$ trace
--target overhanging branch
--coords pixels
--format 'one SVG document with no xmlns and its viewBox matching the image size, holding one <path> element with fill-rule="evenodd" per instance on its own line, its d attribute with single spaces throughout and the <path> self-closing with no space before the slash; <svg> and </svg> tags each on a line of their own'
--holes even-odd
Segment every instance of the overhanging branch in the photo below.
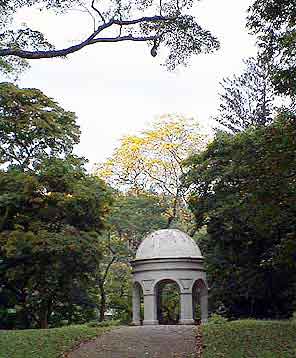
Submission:
<svg viewBox="0 0 296 358">
<path fill-rule="evenodd" d="M 89 44 L 93 44 L 99 42 L 105 42 L 103 43 L 114 42 L 131 41 L 135 41 L 144 42 L 153 40 L 157 38 L 156 36 L 138 37 L 134 37 L 131 35 L 126 35 L 128 36 L 123 36 L 112 38 L 100 38 L 92 40 Z"/>
<path fill-rule="evenodd" d="M 44 50 L 40 51 L 38 50 L 32 51 L 15 48 L 10 48 L 0 49 L 0 57 L 15 56 L 26 59 L 38 59 L 45 58 L 64 57 L 72 53 L 76 52 L 85 47 L 97 43 L 109 43 L 128 41 L 134 41 L 143 42 L 152 41 L 158 38 L 160 35 L 148 36 L 142 36 L 135 37 L 131 35 L 122 36 L 114 37 L 97 37 L 101 32 L 114 25 L 123 26 L 128 26 L 146 22 L 161 22 L 172 21 L 176 19 L 176 17 L 154 16 L 150 17 L 142 17 L 137 19 L 131 20 L 119 20 L 113 19 L 101 25 L 85 40 L 73 46 L 58 50 Z"/>
</svg>

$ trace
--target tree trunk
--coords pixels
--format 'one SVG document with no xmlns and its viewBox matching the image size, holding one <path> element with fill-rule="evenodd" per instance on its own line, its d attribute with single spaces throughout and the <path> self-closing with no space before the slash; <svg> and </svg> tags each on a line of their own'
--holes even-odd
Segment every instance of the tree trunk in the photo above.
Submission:
<svg viewBox="0 0 296 358">
<path fill-rule="evenodd" d="M 43 329 L 47 329 L 48 327 L 48 323 L 52 310 L 52 301 L 50 298 L 44 305 L 41 309 L 39 317 L 40 323 L 40 328 Z"/>
<path fill-rule="evenodd" d="M 41 309 L 40 316 L 40 328 L 43 329 L 47 329 L 48 327 L 48 309 L 46 306 L 42 311 Z"/>
<path fill-rule="evenodd" d="M 100 284 L 100 298 L 101 296 L 100 302 L 99 317 L 99 321 L 104 321 L 105 317 L 106 307 L 106 295 L 103 283 L 101 286 Z"/>
</svg>

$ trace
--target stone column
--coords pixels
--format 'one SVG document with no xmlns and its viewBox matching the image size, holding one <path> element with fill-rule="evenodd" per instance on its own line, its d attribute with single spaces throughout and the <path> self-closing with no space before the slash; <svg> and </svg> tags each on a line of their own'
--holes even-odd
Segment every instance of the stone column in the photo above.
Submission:
<svg viewBox="0 0 296 358">
<path fill-rule="evenodd" d="M 192 296 L 192 292 L 188 292 L 184 293 L 181 292 L 180 294 L 181 306 L 181 318 L 179 323 L 182 324 L 194 324 L 193 315 L 193 309 Z"/>
<path fill-rule="evenodd" d="M 154 293 L 150 293 L 148 294 L 144 294 L 144 318 L 143 325 L 158 325 L 157 315 L 156 302 L 156 297 Z"/>
<path fill-rule="evenodd" d="M 204 288 L 201 292 L 200 299 L 201 317 L 201 321 L 202 323 L 206 323 L 208 320 L 208 295 L 207 288 Z"/>
<path fill-rule="evenodd" d="M 158 291 L 156 295 L 156 319 L 157 319 L 159 324 L 161 323 L 162 319 L 161 301 L 161 291 L 160 293 L 158 289 L 157 291 Z"/>
<path fill-rule="evenodd" d="M 140 309 L 141 301 L 140 292 L 140 288 L 135 285 L 134 284 L 133 289 L 132 304 L 133 312 L 133 316 L 132 321 L 133 325 L 139 325 L 141 324 L 140 319 Z"/>
<path fill-rule="evenodd" d="M 197 318 L 196 316 L 196 312 L 198 305 L 198 298 L 196 290 L 194 290 L 192 296 L 192 300 L 193 316 L 193 317 L 194 322 Z"/>
</svg>

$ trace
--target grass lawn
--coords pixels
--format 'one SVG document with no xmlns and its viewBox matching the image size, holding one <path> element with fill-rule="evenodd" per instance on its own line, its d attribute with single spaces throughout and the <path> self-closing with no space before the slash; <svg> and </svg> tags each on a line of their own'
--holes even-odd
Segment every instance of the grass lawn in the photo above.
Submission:
<svg viewBox="0 0 296 358">
<path fill-rule="evenodd" d="M 265 321 L 247 320 L 240 321 L 235 321 L 222 324 L 208 324 L 203 327 L 203 341 L 206 346 L 203 353 L 203 358 L 223 358 L 221 357 L 233 358 L 296 358 L 296 322 Z"/>
<path fill-rule="evenodd" d="M 22 330 L 0 331 L 0 358 L 61 358 L 63 353 L 70 350 L 73 347 L 80 342 L 93 338 L 109 329 L 110 328 L 94 327 L 89 327 L 85 325 L 76 325 L 67 327 L 39 330 Z"/>
</svg>

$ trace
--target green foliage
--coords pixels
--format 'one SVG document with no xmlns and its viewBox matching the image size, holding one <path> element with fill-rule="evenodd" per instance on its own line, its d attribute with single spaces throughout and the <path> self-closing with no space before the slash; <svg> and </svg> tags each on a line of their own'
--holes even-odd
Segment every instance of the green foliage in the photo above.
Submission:
<svg viewBox="0 0 296 358">
<path fill-rule="evenodd" d="M 208 321 L 208 324 L 213 324 L 217 325 L 217 324 L 219 325 L 224 324 L 229 321 L 226 319 L 228 318 L 223 317 L 223 316 L 216 313 L 212 313 Z"/>
<path fill-rule="evenodd" d="M 105 321 L 92 321 L 87 324 L 88 327 L 109 327 L 118 326 L 120 325 L 120 321 L 118 320 L 107 320 Z"/>
<path fill-rule="evenodd" d="M 30 68 L 28 61 L 25 60 L 20 58 L 13 57 L 9 57 L 7 58 L 1 58 L 0 61 L 0 71 L 4 76 L 6 78 L 10 80 L 17 80 L 20 75 L 24 72 Z"/>
<path fill-rule="evenodd" d="M 12 165 L 16 165 L 23 169 L 34 167 L 45 158 L 52 157 L 60 157 L 71 154 L 73 146 L 79 142 L 80 131 L 75 122 L 76 118 L 73 112 L 65 111 L 52 99 L 43 94 L 40 90 L 34 89 L 22 89 L 10 83 L 0 83 L 0 163 Z"/>
<path fill-rule="evenodd" d="M 128 323 L 130 321 L 132 313 L 132 282 L 131 267 L 127 261 L 128 255 L 122 258 L 112 265 L 106 284 L 106 291 L 107 297 L 108 307 L 113 313 L 113 317 L 118 320 L 124 323 Z"/>
<path fill-rule="evenodd" d="M 118 319 L 120 314 L 130 305 L 130 268 L 128 263 L 129 251 L 126 241 L 120 238 L 110 231 L 105 231 L 100 237 L 100 249 L 102 254 L 102 258 L 99 263 L 93 279 L 93 285 L 89 292 L 94 301 L 99 305 L 99 321 L 105 321 L 105 314 L 108 309 L 112 309 L 112 310 Z"/>
<path fill-rule="evenodd" d="M 10 291 L 9 306 L 18 305 L 20 313 L 24 314 L 29 321 L 33 319 L 37 325 L 42 324 L 42 320 L 50 320 L 52 312 L 56 310 L 60 312 L 74 296 L 76 292 L 91 283 L 91 276 L 97 269 L 101 256 L 101 249 L 99 233 L 104 226 L 104 217 L 107 213 L 110 201 L 110 197 L 102 182 L 97 177 L 91 177 L 82 171 L 78 158 L 70 158 L 65 160 L 59 159 L 50 160 L 38 173 L 25 173 L 15 170 L 0 173 L 0 210 L 2 219 L 0 237 L 1 243 L 0 256 L 2 260 L 0 273 L 6 290 Z M 73 164 L 78 161 L 78 167 Z"/>
<path fill-rule="evenodd" d="M 294 312 L 291 318 L 292 321 L 296 323 L 296 312 Z"/>
<path fill-rule="evenodd" d="M 296 93 L 296 48 L 295 44 L 296 38 L 296 17 L 295 2 L 288 0 L 256 0 L 249 10 L 248 27 L 252 33 L 258 35 L 258 43 L 263 53 L 263 57 L 266 63 L 272 64 L 273 80 L 276 89 L 279 94 L 294 96 Z"/>
<path fill-rule="evenodd" d="M 158 288 L 159 293 L 158 294 L 160 298 L 160 304 L 158 308 L 159 309 L 158 314 L 158 318 L 161 324 L 175 324 L 179 321 L 180 317 L 180 294 L 178 285 L 174 282 L 166 282 L 161 282 Z"/>
<path fill-rule="evenodd" d="M 18 170 L 1 171 L 0 174 L 1 201 L 0 199 L 1 225 L 1 230 L 21 230 L 33 232 L 43 230 L 47 230 L 51 232 L 58 232 L 63 229 L 68 225 L 72 226 L 80 230 L 91 231 L 100 231 L 104 225 L 104 217 L 108 212 L 108 206 L 110 203 L 110 196 L 105 186 L 101 180 L 96 177 L 89 176 L 82 168 L 83 163 L 80 159 L 73 157 L 69 157 L 65 159 L 50 159 L 44 162 L 39 168 L 38 172 L 25 173 Z"/>
<path fill-rule="evenodd" d="M 79 130 L 73 112 L 66 112 L 53 101 L 37 90 L 23 90 L 9 84 L 1 84 L 0 91 L 1 110 L 0 115 L 0 139 L 2 147 L 1 160 L 4 165 L 0 171 L 0 267 L 1 289 L 0 303 L 2 319 L 0 327 L 23 327 L 21 328 L 56 326 L 62 321 L 72 322 L 82 322 L 94 318 L 94 309 L 96 305 L 87 294 L 87 289 L 92 283 L 101 259 L 102 249 L 99 235 L 105 226 L 111 200 L 111 194 L 103 182 L 98 178 L 87 174 L 84 168 L 85 160 L 71 155 L 73 145 L 79 141 Z M 7 312 L 14 309 L 14 317 Z M 82 313 L 81 307 L 85 308 Z"/>
<path fill-rule="evenodd" d="M 222 325 L 209 324 L 202 327 L 203 335 L 203 342 L 205 346 L 203 353 L 203 358 L 218 358 L 222 357 L 233 358 L 251 358 L 255 357 L 266 358 L 290 358 L 295 357 L 296 347 L 296 343 L 295 339 L 296 333 L 296 327 L 295 323 L 285 322 L 267 321 L 243 320 L 226 323 Z"/>
<path fill-rule="evenodd" d="M 149 233 L 155 230 L 167 227 L 167 220 L 166 213 L 168 209 L 168 203 L 163 196 L 145 192 L 140 192 L 136 193 L 131 191 L 125 194 L 120 192 L 116 194 L 109 221 L 112 230 L 118 237 L 127 242 L 130 250 L 134 253 L 142 239 Z"/>
<path fill-rule="evenodd" d="M 230 316 L 239 317 L 243 316 L 266 317 L 286 317 L 292 314 L 295 304 L 296 274 L 295 259 L 295 213 L 296 188 L 295 183 L 296 151 L 296 136 L 295 117 L 288 113 L 283 113 L 274 124 L 265 128 L 252 129 L 233 136 L 227 134 L 219 135 L 202 155 L 191 157 L 188 163 L 187 185 L 193 190 L 190 204 L 199 228 L 207 225 L 208 236 L 201 240 L 207 260 L 212 300 L 214 311 L 222 302 Z"/>
<path fill-rule="evenodd" d="M 225 78 L 221 84 L 222 89 L 220 96 L 219 114 L 214 118 L 222 128 L 220 129 L 235 133 L 239 132 L 247 128 L 257 126 L 266 126 L 271 122 L 272 118 L 271 114 L 273 107 L 274 92 L 272 87 L 269 70 L 269 65 L 264 63 L 260 58 L 250 58 L 245 61 L 245 69 L 241 75 Z"/>
<path fill-rule="evenodd" d="M 16 330 L 8 331 L 1 331 L 0 338 L 0 357 L 19 358 L 60 358 L 65 353 L 73 349 L 80 343 L 94 338 L 108 330 L 108 328 L 96 327 L 89 327 L 86 325 L 77 325 L 60 328 L 41 330 L 30 330 L 20 331 Z"/>
</svg>

